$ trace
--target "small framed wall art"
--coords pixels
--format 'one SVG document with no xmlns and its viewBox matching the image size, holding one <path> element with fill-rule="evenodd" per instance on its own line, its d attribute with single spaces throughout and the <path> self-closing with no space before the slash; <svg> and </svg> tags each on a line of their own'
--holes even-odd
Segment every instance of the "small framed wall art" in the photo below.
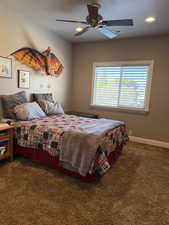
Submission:
<svg viewBox="0 0 169 225">
<path fill-rule="evenodd" d="M 1 77 L 6 78 L 12 78 L 12 59 L 0 56 L 0 79 Z"/>
<path fill-rule="evenodd" d="M 18 88 L 27 89 L 31 88 L 30 87 L 30 72 L 28 71 L 22 70 L 18 70 Z"/>
</svg>

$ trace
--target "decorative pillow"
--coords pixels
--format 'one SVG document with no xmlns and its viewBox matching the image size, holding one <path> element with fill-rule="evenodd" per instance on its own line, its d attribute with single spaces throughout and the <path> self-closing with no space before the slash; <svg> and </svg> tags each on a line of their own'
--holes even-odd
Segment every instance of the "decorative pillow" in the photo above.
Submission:
<svg viewBox="0 0 169 225">
<path fill-rule="evenodd" d="M 27 102 L 26 94 L 25 91 L 24 91 L 11 95 L 5 95 L 1 96 L 1 99 L 4 113 L 4 117 L 7 118 L 13 119 L 17 118 L 15 116 L 14 109 L 16 105 L 22 104 Z"/>
<path fill-rule="evenodd" d="M 19 105 L 16 106 L 14 110 L 15 114 L 16 114 L 16 118 L 19 120 L 25 120 L 23 121 L 28 120 L 39 119 L 46 116 L 46 115 L 42 110 L 39 105 L 35 102 L 31 102 L 33 103 L 27 103 Z"/>
<path fill-rule="evenodd" d="M 64 111 L 62 107 L 59 103 L 55 102 L 57 103 L 53 103 L 49 101 L 43 100 L 37 102 L 39 103 L 39 104 L 42 109 L 47 115 L 51 115 L 64 114 Z"/>
<path fill-rule="evenodd" d="M 52 93 L 48 93 L 44 94 L 33 94 L 33 100 L 37 102 L 41 101 L 42 100 L 46 100 L 50 102 L 54 102 Z"/>
</svg>

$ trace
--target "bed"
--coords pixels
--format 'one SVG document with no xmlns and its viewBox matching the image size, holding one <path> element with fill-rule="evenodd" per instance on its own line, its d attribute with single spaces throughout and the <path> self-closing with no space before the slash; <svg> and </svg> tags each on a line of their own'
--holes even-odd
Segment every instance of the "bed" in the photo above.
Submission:
<svg viewBox="0 0 169 225">
<path fill-rule="evenodd" d="M 92 182 L 100 177 L 108 171 L 112 165 L 117 159 L 121 152 L 125 143 L 126 143 L 128 139 L 126 127 L 124 123 L 115 123 L 113 127 L 106 128 L 103 136 L 103 132 L 98 135 L 99 144 L 97 145 L 97 149 L 94 149 L 95 144 L 93 144 L 92 151 L 94 150 L 93 154 L 86 162 L 88 166 L 84 173 L 69 160 L 62 161 L 60 157 L 61 153 L 61 142 L 64 142 L 63 138 L 65 134 L 70 132 L 74 134 L 75 140 L 79 140 L 75 137 L 80 134 L 82 128 L 90 127 L 90 131 L 87 136 L 87 141 L 92 143 L 93 140 L 89 137 L 93 134 L 93 130 L 94 125 L 98 126 L 99 119 L 95 119 L 87 118 L 64 114 L 65 115 L 55 115 L 29 121 L 19 121 L 15 123 L 15 137 L 16 139 L 15 154 L 30 158 L 32 161 L 47 165 L 55 169 L 60 170 L 85 182 Z M 88 150 L 84 148 L 85 143 L 79 143 L 77 154 L 82 162 L 86 156 L 81 156 L 82 152 Z M 79 151 L 79 146 L 81 146 L 81 151 Z M 92 130 L 91 127 L 92 123 L 93 125 Z M 91 147 L 91 144 L 87 146 Z M 73 146 L 76 148 L 76 145 Z M 104 122 L 109 120 L 105 120 Z M 90 152 L 86 153 L 89 154 Z"/>
<path fill-rule="evenodd" d="M 28 102 L 24 91 L 11 95 L 6 95 L 1 97 L 3 105 L 5 117 L 16 120 L 13 124 L 15 128 L 15 154 L 24 156 L 29 158 L 35 162 L 50 166 L 55 169 L 60 170 L 81 180 L 87 182 L 91 182 L 100 177 L 108 171 L 113 163 L 116 161 L 128 139 L 127 130 L 125 124 L 121 121 L 102 119 L 94 119 L 65 114 L 61 106 L 58 102 L 55 102 L 51 93 L 43 94 L 33 94 L 33 102 Z"/>
</svg>

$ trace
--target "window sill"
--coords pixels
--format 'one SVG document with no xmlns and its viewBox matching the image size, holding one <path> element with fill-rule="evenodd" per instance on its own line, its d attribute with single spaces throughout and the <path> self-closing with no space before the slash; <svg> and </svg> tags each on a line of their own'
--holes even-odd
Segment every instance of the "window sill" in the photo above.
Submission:
<svg viewBox="0 0 169 225">
<path fill-rule="evenodd" d="M 149 111 L 147 111 L 144 109 L 136 109 L 122 108 L 118 108 L 107 106 L 98 105 L 90 104 L 90 107 L 93 108 L 98 108 L 108 111 L 119 112 L 130 113 L 137 114 L 141 114 L 145 115 L 149 113 Z"/>
</svg>

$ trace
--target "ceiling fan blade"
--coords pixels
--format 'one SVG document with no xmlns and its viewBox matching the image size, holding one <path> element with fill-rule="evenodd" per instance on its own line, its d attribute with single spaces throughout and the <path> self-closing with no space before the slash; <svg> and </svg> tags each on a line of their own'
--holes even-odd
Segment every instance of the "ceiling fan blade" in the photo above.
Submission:
<svg viewBox="0 0 169 225">
<path fill-rule="evenodd" d="M 104 27 L 100 28 L 98 28 L 98 31 L 108 38 L 111 39 L 115 38 L 119 35 L 117 33 L 113 32 L 108 29 Z"/>
<path fill-rule="evenodd" d="M 134 24 L 133 25 L 133 20 L 131 19 L 125 19 L 121 20 L 114 20 L 102 21 L 102 24 L 108 26 L 133 26 Z"/>
<path fill-rule="evenodd" d="M 64 22 L 75 23 L 88 24 L 84 21 L 80 21 L 72 20 L 67 20 L 57 19 L 55 20 L 59 22 Z"/>
<path fill-rule="evenodd" d="M 81 31 L 76 33 L 75 36 L 79 36 L 83 34 L 89 30 L 90 26 L 88 26 L 82 29 L 84 30 Z"/>
<path fill-rule="evenodd" d="M 87 5 L 89 14 L 89 17 L 92 19 L 97 19 L 98 15 L 98 13 L 100 6 L 100 5 L 96 3 L 94 4 L 89 4 Z"/>
</svg>

